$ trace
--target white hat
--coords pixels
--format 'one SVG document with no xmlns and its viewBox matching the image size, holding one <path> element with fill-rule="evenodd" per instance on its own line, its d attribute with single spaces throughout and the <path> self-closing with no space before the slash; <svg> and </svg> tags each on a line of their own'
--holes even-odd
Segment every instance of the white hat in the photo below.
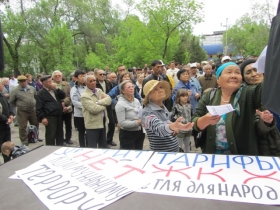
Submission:
<svg viewBox="0 0 280 210">
<path fill-rule="evenodd" d="M 197 67 L 196 63 L 191 63 L 190 66 L 190 68 L 195 68 L 193 67 L 197 68 Z"/>
<path fill-rule="evenodd" d="M 224 56 L 221 61 L 224 62 L 226 60 L 233 60 L 228 56 Z"/>
<path fill-rule="evenodd" d="M 158 60 L 162 63 L 163 66 L 165 66 L 165 65 L 162 60 Z"/>
</svg>

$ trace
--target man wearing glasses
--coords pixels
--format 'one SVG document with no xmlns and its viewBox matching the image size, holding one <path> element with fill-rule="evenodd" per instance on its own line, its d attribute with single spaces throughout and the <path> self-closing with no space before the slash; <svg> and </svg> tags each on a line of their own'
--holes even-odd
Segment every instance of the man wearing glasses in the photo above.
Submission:
<svg viewBox="0 0 280 210">
<path fill-rule="evenodd" d="M 106 107 L 108 118 L 109 119 L 107 137 L 107 145 L 116 146 L 118 145 L 113 141 L 113 139 L 115 128 L 115 120 L 114 120 L 112 107 L 111 105 Z M 105 80 L 105 74 L 103 70 L 98 70 L 95 75 L 96 79 L 96 87 L 100 89 L 105 93 L 109 93 L 112 88 L 113 88 L 111 83 L 109 81 Z"/>
<path fill-rule="evenodd" d="M 22 143 L 24 145 L 28 146 L 29 142 L 28 143 L 27 133 L 26 131 L 28 122 L 32 125 L 36 126 L 38 130 L 38 128 L 39 124 L 36 117 L 36 108 L 35 110 L 36 102 L 35 98 L 36 94 L 36 91 L 34 87 L 28 85 L 27 83 L 27 79 L 28 78 L 23 75 L 19 75 L 17 79 L 19 85 L 12 91 L 9 99 L 9 103 L 16 107 L 17 107 L 17 115 L 19 130 L 19 136 Z"/>
<path fill-rule="evenodd" d="M 70 86 L 68 82 L 62 81 L 62 72 L 58 71 L 60 70 L 55 70 L 52 75 L 52 79 L 59 89 L 63 90 L 65 94 L 65 98 L 62 101 L 63 112 L 62 119 L 62 123 L 65 123 L 65 137 L 64 142 L 67 142 L 65 143 L 71 145 L 74 143 L 71 141 L 72 133 L 72 105 L 70 97 L 70 90 L 71 90 Z"/>
</svg>

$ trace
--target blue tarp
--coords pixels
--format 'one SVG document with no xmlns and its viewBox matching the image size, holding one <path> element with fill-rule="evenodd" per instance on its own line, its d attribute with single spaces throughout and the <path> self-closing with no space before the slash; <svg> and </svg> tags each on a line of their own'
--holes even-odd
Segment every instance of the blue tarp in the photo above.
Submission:
<svg viewBox="0 0 280 210">
<path fill-rule="evenodd" d="M 218 53 L 223 53 L 223 45 L 221 44 L 214 44 L 210 45 L 205 45 L 201 46 L 207 53 L 209 55 L 216 55 Z"/>
</svg>

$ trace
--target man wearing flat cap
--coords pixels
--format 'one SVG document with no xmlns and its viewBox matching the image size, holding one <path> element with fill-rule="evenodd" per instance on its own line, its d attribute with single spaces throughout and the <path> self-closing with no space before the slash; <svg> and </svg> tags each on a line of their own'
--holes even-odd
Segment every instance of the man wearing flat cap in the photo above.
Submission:
<svg viewBox="0 0 280 210">
<path fill-rule="evenodd" d="M 19 130 L 19 136 L 22 143 L 22 144 L 27 146 L 29 142 L 28 141 L 26 129 L 27 129 L 27 124 L 33 125 L 37 127 L 37 130 L 39 124 L 36 117 L 36 108 L 35 110 L 36 102 L 35 98 L 36 96 L 36 91 L 33 87 L 28 85 L 27 83 L 27 79 L 24 75 L 20 75 L 17 79 L 19 85 L 15 87 L 15 88 L 11 93 L 9 100 L 10 104 L 17 107 L 17 115 Z"/>
<path fill-rule="evenodd" d="M 63 145 L 63 135 L 62 116 L 63 112 L 62 101 L 65 97 L 64 91 L 58 88 L 56 84 L 52 80 L 51 75 L 47 75 L 39 78 L 43 85 L 43 87 L 40 91 L 39 89 L 36 107 L 37 119 L 44 125 L 46 129 L 45 136 L 46 145 Z"/>
</svg>

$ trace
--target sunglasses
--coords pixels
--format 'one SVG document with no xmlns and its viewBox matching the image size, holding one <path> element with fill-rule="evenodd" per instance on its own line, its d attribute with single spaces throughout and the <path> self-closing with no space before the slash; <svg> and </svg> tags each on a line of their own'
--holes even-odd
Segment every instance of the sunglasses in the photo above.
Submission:
<svg viewBox="0 0 280 210">
<path fill-rule="evenodd" d="M 106 74 L 99 74 L 99 76 L 104 76 Z"/>
</svg>

